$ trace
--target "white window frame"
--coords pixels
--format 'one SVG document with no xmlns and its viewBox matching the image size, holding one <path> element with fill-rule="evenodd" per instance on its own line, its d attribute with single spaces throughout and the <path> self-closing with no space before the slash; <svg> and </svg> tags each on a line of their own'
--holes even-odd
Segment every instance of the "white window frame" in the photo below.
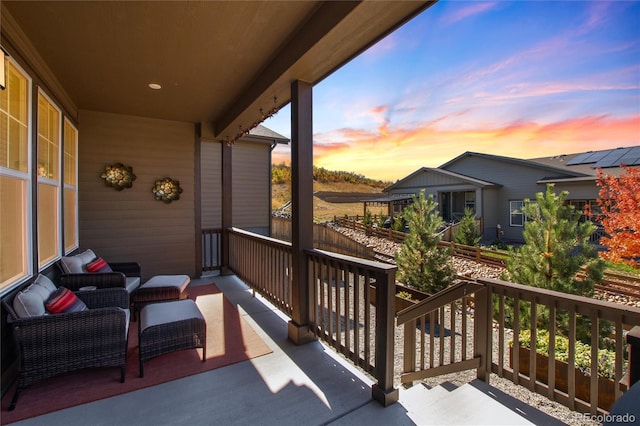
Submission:
<svg viewBox="0 0 640 426">
<path fill-rule="evenodd" d="M 66 169 L 61 173 L 62 195 L 61 201 L 66 199 L 64 192 L 65 189 L 73 189 L 75 196 L 75 216 L 76 220 L 74 225 L 75 227 L 75 240 L 73 246 L 70 250 L 67 250 L 65 246 L 64 235 L 61 235 L 62 239 L 62 250 L 65 255 L 75 250 L 79 247 L 79 204 L 78 181 L 79 177 L 78 170 L 79 133 L 77 128 L 67 117 L 63 117 L 61 131 L 64 136 L 64 128 L 66 124 L 74 128 L 76 137 L 75 144 L 75 153 L 74 157 L 75 161 L 75 186 L 67 184 L 65 182 L 64 174 L 66 173 Z M 67 143 L 66 138 L 63 142 L 63 147 L 61 150 L 61 157 L 64 157 L 66 144 Z M 65 217 L 62 215 L 61 220 L 62 229 L 65 230 Z"/>
<path fill-rule="evenodd" d="M 57 253 L 52 259 L 41 265 L 39 263 L 39 271 L 43 270 L 52 265 L 61 258 L 64 251 L 63 242 L 63 225 L 64 219 L 62 216 L 62 197 L 64 177 L 62 171 L 62 167 L 63 145 L 62 141 L 63 123 L 63 114 L 61 109 L 40 87 L 37 92 L 41 95 L 58 111 L 60 119 L 58 125 L 58 153 L 57 157 L 58 179 L 53 179 L 37 176 L 37 186 L 43 184 L 57 187 L 57 207 L 58 221 L 57 225 L 58 229 Z M 34 123 L 36 132 L 38 132 L 38 123 Z"/>
<path fill-rule="evenodd" d="M 26 249 L 27 267 L 24 275 L 13 282 L 0 289 L 0 296 L 3 296 L 11 291 L 17 286 L 29 280 L 34 274 L 33 267 L 34 261 L 33 257 L 34 253 L 33 246 L 33 201 L 34 195 L 32 181 L 32 177 L 33 163 L 32 159 L 33 153 L 33 139 L 32 135 L 33 123 L 33 80 L 29 74 L 15 61 L 10 57 L 5 57 L 5 61 L 10 62 L 25 78 L 27 82 L 27 171 L 23 172 L 13 169 L 0 166 L 0 175 L 23 180 L 26 182 L 26 235 Z M 5 72 L 7 72 L 8 67 L 5 67 Z"/>
<path fill-rule="evenodd" d="M 523 227 L 526 220 L 525 214 L 522 212 L 522 208 L 524 205 L 524 200 L 509 200 L 509 223 L 511 227 Z M 515 215 L 520 215 L 522 219 L 520 224 L 514 222 L 513 220 Z M 517 202 L 520 206 L 516 209 L 514 205 Z"/>
</svg>

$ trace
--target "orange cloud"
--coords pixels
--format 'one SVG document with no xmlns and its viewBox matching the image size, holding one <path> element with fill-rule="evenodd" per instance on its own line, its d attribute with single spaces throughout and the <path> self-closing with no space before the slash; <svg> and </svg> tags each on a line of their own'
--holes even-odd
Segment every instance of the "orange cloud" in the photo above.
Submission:
<svg viewBox="0 0 640 426">
<path fill-rule="evenodd" d="M 444 117 L 423 126 L 414 128 L 396 128 L 389 126 L 373 131 L 361 129 L 340 129 L 326 133 L 314 135 L 314 165 L 333 170 L 348 170 L 371 178 L 395 181 L 422 167 L 436 167 L 467 151 L 472 151 L 523 158 L 530 158 L 628 146 L 640 145 L 640 115 L 623 118 L 614 118 L 606 116 L 583 117 L 546 124 L 531 122 L 518 122 L 499 127 L 481 127 L 452 130 L 435 127 Z M 274 152 L 274 163 L 288 157 L 288 152 L 284 151 Z"/>
</svg>

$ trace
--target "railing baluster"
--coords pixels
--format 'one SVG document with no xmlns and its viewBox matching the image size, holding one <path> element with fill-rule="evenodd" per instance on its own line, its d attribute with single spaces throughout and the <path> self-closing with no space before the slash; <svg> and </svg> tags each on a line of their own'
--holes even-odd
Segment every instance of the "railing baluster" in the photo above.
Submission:
<svg viewBox="0 0 640 426">
<path fill-rule="evenodd" d="M 519 376 L 520 366 L 519 353 L 520 345 L 519 341 L 520 325 L 520 300 L 519 293 L 517 293 L 514 298 L 514 307 L 513 330 L 513 344 L 512 348 L 513 370 L 513 380 L 514 384 L 519 384 Z"/>
<path fill-rule="evenodd" d="M 599 337 L 599 312 L 594 310 L 591 315 L 591 366 L 590 389 L 590 397 L 591 409 L 590 411 L 592 415 L 596 415 L 598 406 L 598 359 Z"/>
<path fill-rule="evenodd" d="M 416 368 L 416 343 L 415 332 L 417 325 L 415 319 L 404 324 L 404 340 L 403 363 L 403 372 L 406 373 L 410 372 L 414 372 Z"/>
<path fill-rule="evenodd" d="M 569 341 L 568 354 L 568 398 L 569 396 L 568 406 L 571 410 L 575 410 L 575 353 L 576 331 L 576 316 L 575 305 L 572 304 L 569 309 L 568 328 L 568 332 L 569 336 L 567 336 Z"/>
<path fill-rule="evenodd" d="M 444 347 L 445 329 L 446 331 L 445 324 L 445 310 L 444 306 L 440 308 L 440 322 L 438 330 L 439 330 L 439 366 L 444 365 Z"/>
<path fill-rule="evenodd" d="M 318 287 L 320 290 L 320 321 L 322 333 L 322 338 L 325 340 L 328 332 L 327 327 L 327 316 L 329 311 L 329 307 L 327 305 L 327 292 L 324 281 L 324 261 L 316 259 L 316 263 L 318 266 L 318 275 L 316 278 L 318 281 Z"/>
<path fill-rule="evenodd" d="M 371 281 L 370 270 L 365 270 L 364 284 L 365 306 L 365 313 L 364 317 L 365 321 L 365 327 L 364 334 L 365 338 L 364 347 L 365 352 L 364 356 L 365 366 L 368 370 L 368 367 L 371 363 L 371 344 L 370 340 L 371 332 L 371 314 L 370 310 L 371 300 Z"/>
<path fill-rule="evenodd" d="M 535 392 L 535 388 L 537 372 L 537 311 L 537 307 L 536 298 L 534 297 L 530 303 L 530 350 L 529 355 L 530 359 L 529 364 L 529 389 L 533 392 Z"/>
<path fill-rule="evenodd" d="M 456 313 L 455 302 L 450 303 L 450 360 L 449 360 L 452 365 L 455 361 L 456 350 L 455 346 L 456 340 L 455 342 L 456 328 Z"/>
<path fill-rule="evenodd" d="M 430 317 L 430 322 L 429 329 L 430 327 L 429 348 L 429 368 L 434 368 L 434 352 L 435 346 L 434 342 L 435 340 L 434 336 L 435 332 L 435 326 L 437 311 L 433 311 L 429 313 Z"/>
<path fill-rule="evenodd" d="M 426 327 L 427 315 L 422 315 L 420 318 L 420 366 L 421 370 L 425 370 L 426 346 L 425 348 L 426 340 L 425 336 L 426 334 Z M 415 328 L 414 331 L 415 334 Z"/>
<path fill-rule="evenodd" d="M 615 350 L 616 354 L 615 361 L 615 373 L 614 378 L 616 384 L 620 382 L 622 378 L 623 372 L 623 329 L 622 321 L 618 318 L 615 322 Z M 620 386 L 615 386 L 615 396 L 616 400 L 623 395 Z"/>
<path fill-rule="evenodd" d="M 549 307 L 549 340 L 548 344 L 549 348 L 548 359 L 548 375 L 547 379 L 548 389 L 547 397 L 552 400 L 555 400 L 555 351 L 556 329 L 556 307 L 554 301 Z"/>
<path fill-rule="evenodd" d="M 360 285 L 361 277 L 360 268 L 356 268 L 354 271 L 354 337 L 354 349 L 353 360 L 356 365 L 358 365 L 358 360 L 360 356 L 360 318 L 361 284 Z"/>
<path fill-rule="evenodd" d="M 498 374 L 501 378 L 503 376 L 505 347 L 505 299 L 503 291 L 500 291 L 498 295 L 498 338 Z"/>
<path fill-rule="evenodd" d="M 468 337 L 467 332 L 467 310 L 469 299 L 466 295 L 462 298 L 461 323 L 462 328 L 461 332 L 462 360 L 468 360 L 467 347 L 467 341 Z"/>
<path fill-rule="evenodd" d="M 345 278 L 344 291 L 344 301 L 345 323 L 344 327 L 345 329 L 345 342 L 346 350 L 345 355 L 348 357 L 351 350 L 351 338 L 350 340 L 352 318 L 351 315 L 350 293 L 351 283 L 351 275 L 346 266 L 343 272 Z"/>
</svg>

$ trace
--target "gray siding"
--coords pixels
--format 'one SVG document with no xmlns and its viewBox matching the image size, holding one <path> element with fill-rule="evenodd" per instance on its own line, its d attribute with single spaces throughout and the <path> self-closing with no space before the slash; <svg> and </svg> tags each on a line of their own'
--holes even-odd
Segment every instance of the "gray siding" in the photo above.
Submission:
<svg viewBox="0 0 640 426">
<path fill-rule="evenodd" d="M 599 198 L 599 188 L 594 180 L 590 182 L 568 183 L 556 183 L 555 188 L 556 194 L 564 190 L 569 192 L 567 199 L 572 200 L 594 200 Z"/>
<path fill-rule="evenodd" d="M 419 173 L 415 176 L 402 183 L 402 189 L 416 190 L 416 192 L 424 188 L 428 193 L 428 188 L 434 187 L 453 186 L 460 185 L 460 180 L 454 177 L 448 176 L 439 173 L 424 171 Z"/>
<path fill-rule="evenodd" d="M 483 239 L 486 241 L 493 242 L 497 237 L 497 225 L 505 226 L 498 221 L 499 204 L 498 201 L 500 189 L 496 188 L 487 188 L 482 191 L 482 201 Z"/>
<path fill-rule="evenodd" d="M 150 119 L 81 110 L 79 116 L 79 207 L 80 249 L 92 248 L 97 254 L 109 261 L 137 261 L 142 265 L 143 279 L 160 274 L 186 274 L 192 276 L 200 276 L 194 269 L 195 247 L 194 189 L 195 135 L 194 125 L 190 123 Z M 131 166 L 137 178 L 133 183 L 133 187 L 119 191 L 106 186 L 100 175 L 105 166 L 118 162 Z M 179 181 L 183 191 L 180 199 L 169 204 L 154 199 L 151 190 L 155 180 L 168 176 Z"/>
<path fill-rule="evenodd" d="M 233 171 L 232 180 L 233 202 L 233 226 L 249 230 L 255 232 L 268 233 L 270 222 L 270 184 L 271 180 L 270 171 L 270 145 L 266 143 L 258 143 L 239 141 L 233 145 Z"/>
<path fill-rule="evenodd" d="M 546 169 L 534 167 L 527 167 L 520 164 L 488 158 L 473 156 L 467 156 L 446 167 L 447 170 L 491 182 L 503 185 L 495 198 L 495 214 L 491 213 L 494 207 L 486 201 L 484 210 L 485 218 L 485 236 L 495 236 L 495 225 L 500 224 L 504 233 L 504 239 L 521 241 L 523 226 L 510 226 L 509 201 L 521 201 L 527 198 L 534 199 L 536 193 L 546 191 L 546 184 L 536 184 L 539 180 L 560 174 Z M 556 193 L 560 188 L 556 187 Z"/>
<path fill-rule="evenodd" d="M 203 229 L 210 228 L 220 228 L 222 224 L 221 211 L 222 213 L 222 205 L 221 201 L 222 197 L 222 148 L 220 143 L 216 142 L 202 142 L 201 147 L 201 225 Z"/>
</svg>

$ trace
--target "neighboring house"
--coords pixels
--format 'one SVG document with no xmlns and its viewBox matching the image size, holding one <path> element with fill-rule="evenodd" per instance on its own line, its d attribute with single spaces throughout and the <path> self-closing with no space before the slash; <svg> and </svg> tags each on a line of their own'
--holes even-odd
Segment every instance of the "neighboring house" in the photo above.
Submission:
<svg viewBox="0 0 640 426">
<path fill-rule="evenodd" d="M 537 158 L 527 160 L 481 153 L 467 152 L 445 163 L 437 168 L 422 168 L 395 183 L 384 190 L 390 200 L 406 198 L 408 194 L 417 194 L 424 189 L 426 195 L 432 194 L 438 202 L 440 213 L 447 222 L 458 221 L 466 208 L 472 208 L 481 221 L 484 241 L 493 241 L 499 238 L 508 241 L 522 241 L 522 232 L 525 220 L 521 209 L 525 199 L 534 199 L 536 193 L 545 191 L 548 183 L 554 183 L 556 193 L 566 190 L 569 194 L 566 200 L 583 211 L 586 205 L 597 206 L 599 189 L 597 185 L 597 169 L 601 168 L 608 174 L 619 175 L 622 171 L 621 165 L 634 166 L 640 164 L 640 146 L 632 147 Z"/>
<path fill-rule="evenodd" d="M 287 144 L 289 139 L 263 126 L 259 125 L 237 141 L 234 146 L 232 171 L 233 199 L 233 225 L 266 236 L 270 235 L 271 215 L 271 153 L 277 144 Z M 202 175 L 201 192 L 202 196 L 201 205 L 201 223 L 203 229 L 222 228 L 222 207 L 220 202 L 222 187 L 222 149 L 220 144 L 215 141 L 203 141 L 201 147 L 201 171 Z"/>
</svg>

